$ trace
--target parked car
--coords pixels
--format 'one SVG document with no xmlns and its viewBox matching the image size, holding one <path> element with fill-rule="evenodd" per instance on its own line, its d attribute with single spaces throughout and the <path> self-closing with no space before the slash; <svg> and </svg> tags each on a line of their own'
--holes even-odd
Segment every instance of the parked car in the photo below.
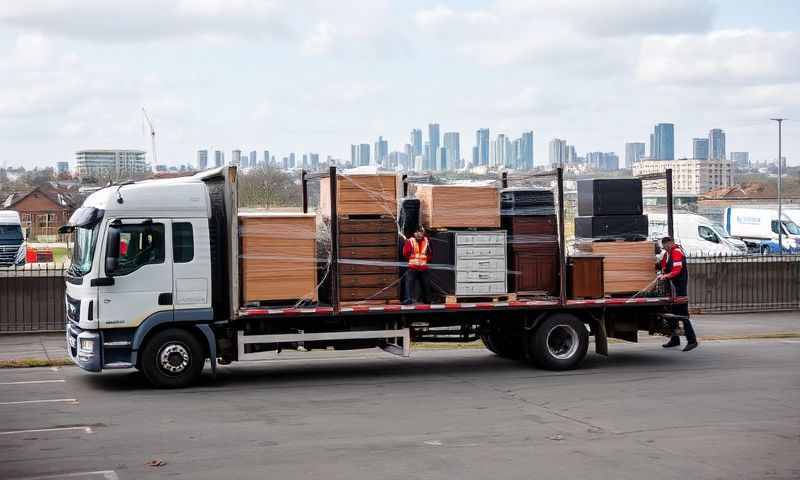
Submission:
<svg viewBox="0 0 800 480">
<path fill-rule="evenodd" d="M 744 242 L 731 237 L 720 225 L 716 224 L 707 218 L 693 213 L 676 213 L 673 217 L 674 236 L 677 243 L 681 245 L 688 256 L 717 255 L 733 255 L 747 253 L 747 248 Z M 658 240 L 667 234 L 666 214 L 648 214 L 650 238 Z"/>
<path fill-rule="evenodd" d="M 21 221 L 18 212 L 11 210 L 0 210 L 0 267 L 19 266 L 24 265 L 26 256 L 25 239 L 21 225 Z"/>
</svg>

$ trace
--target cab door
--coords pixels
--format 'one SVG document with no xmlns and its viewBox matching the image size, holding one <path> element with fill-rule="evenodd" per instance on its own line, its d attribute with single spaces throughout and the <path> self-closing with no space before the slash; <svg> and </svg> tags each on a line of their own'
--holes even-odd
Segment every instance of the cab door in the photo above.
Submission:
<svg viewBox="0 0 800 480">
<path fill-rule="evenodd" d="M 173 307 L 174 299 L 173 278 L 172 227 L 170 219 L 123 219 L 110 222 L 104 244 L 105 262 L 100 263 L 100 272 L 98 297 L 98 319 L 101 328 L 136 327 L 153 314 L 159 314 L 165 320 L 170 321 L 174 319 Z"/>
</svg>

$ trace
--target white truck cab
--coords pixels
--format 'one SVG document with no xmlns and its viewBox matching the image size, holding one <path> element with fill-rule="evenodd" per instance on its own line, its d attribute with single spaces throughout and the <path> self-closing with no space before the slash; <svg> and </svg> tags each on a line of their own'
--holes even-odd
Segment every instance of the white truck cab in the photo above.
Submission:
<svg viewBox="0 0 800 480">
<path fill-rule="evenodd" d="M 74 243 L 71 265 L 66 273 L 67 338 L 69 351 L 74 361 L 87 370 L 96 371 L 109 368 L 127 368 L 135 365 L 143 336 L 159 325 L 189 319 L 196 321 L 211 320 L 211 260 L 209 236 L 209 219 L 211 215 L 207 186 L 198 178 L 188 177 L 174 180 L 147 181 L 110 186 L 93 193 L 73 215 L 62 231 L 73 231 Z M 180 368 L 181 347 L 177 345 L 172 348 L 174 363 Z"/>
<path fill-rule="evenodd" d="M 800 252 L 800 228 L 784 213 L 779 222 L 777 209 L 769 208 L 753 208 L 727 207 L 724 216 L 725 228 L 733 237 L 738 238 L 745 242 L 753 251 L 761 253 L 793 252 Z M 782 235 L 782 249 L 778 246 L 779 230 Z"/>
<path fill-rule="evenodd" d="M 12 210 L 0 210 L 0 267 L 7 267 L 24 265 L 26 254 L 25 240 L 20 218 L 19 213 Z"/>
</svg>

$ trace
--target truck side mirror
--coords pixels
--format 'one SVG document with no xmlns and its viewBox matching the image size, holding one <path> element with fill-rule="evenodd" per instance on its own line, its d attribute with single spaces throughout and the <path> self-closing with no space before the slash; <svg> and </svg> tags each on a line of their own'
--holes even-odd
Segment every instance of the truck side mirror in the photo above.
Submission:
<svg viewBox="0 0 800 480">
<path fill-rule="evenodd" d="M 120 231 L 118 227 L 112 224 L 109 228 L 107 238 L 107 244 L 105 262 L 105 269 L 106 275 L 113 275 L 114 271 L 117 269 L 119 261 L 120 241 Z"/>
</svg>

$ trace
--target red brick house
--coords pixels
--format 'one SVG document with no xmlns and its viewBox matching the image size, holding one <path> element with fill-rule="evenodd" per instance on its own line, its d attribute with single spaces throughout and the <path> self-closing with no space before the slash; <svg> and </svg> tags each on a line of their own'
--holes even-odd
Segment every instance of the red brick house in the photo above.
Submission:
<svg viewBox="0 0 800 480">
<path fill-rule="evenodd" d="M 14 210 L 19 212 L 28 241 L 52 242 L 61 240 L 57 232 L 58 228 L 65 224 L 74 211 L 81 204 L 78 195 L 46 184 L 23 192 L 15 192 L 9 195 L 3 202 L 0 208 Z"/>
</svg>

